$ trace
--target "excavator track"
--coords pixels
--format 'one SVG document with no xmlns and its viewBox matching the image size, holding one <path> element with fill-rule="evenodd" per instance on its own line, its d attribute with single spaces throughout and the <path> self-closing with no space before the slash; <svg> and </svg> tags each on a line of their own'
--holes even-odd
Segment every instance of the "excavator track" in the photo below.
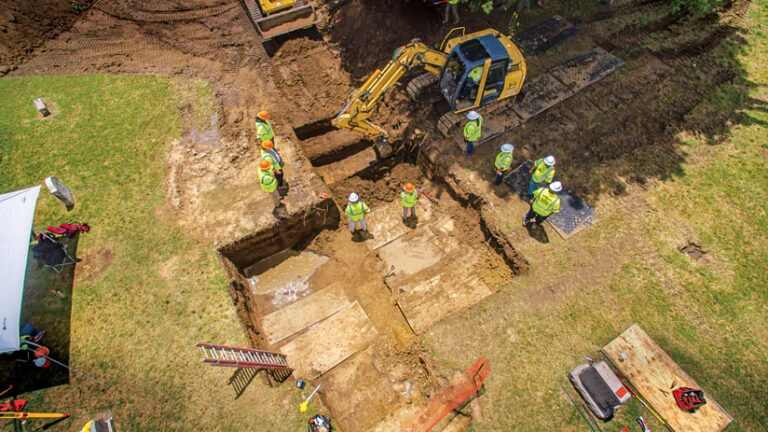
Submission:
<svg viewBox="0 0 768 432">
<path fill-rule="evenodd" d="M 594 48 L 553 67 L 545 73 L 526 82 L 521 93 L 523 97 L 516 102 L 512 99 L 488 105 L 479 109 L 483 119 L 483 138 L 475 144 L 481 144 L 517 127 L 524 122 L 576 94 L 620 68 L 625 62 L 601 48 Z M 463 151 L 465 145 L 461 129 L 456 126 L 464 121 L 464 115 L 450 112 L 440 118 L 438 128 L 444 136 L 453 138 Z"/>
</svg>

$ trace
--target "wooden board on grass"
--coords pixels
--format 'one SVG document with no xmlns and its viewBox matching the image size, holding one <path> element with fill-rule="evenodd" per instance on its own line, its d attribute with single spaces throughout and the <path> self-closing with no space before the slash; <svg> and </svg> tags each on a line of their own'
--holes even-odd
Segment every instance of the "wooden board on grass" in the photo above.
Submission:
<svg viewBox="0 0 768 432">
<path fill-rule="evenodd" d="M 312 327 L 306 332 L 279 349 L 279 351 L 287 356 L 288 364 L 296 370 L 296 376 L 302 376 L 314 379 L 322 375 L 352 355 L 368 346 L 378 333 L 357 301 L 325 320 Z"/>
<path fill-rule="evenodd" d="M 715 400 L 705 389 L 706 404 L 694 413 L 685 412 L 678 407 L 672 395 L 671 386 L 701 389 L 700 385 L 676 364 L 674 360 L 639 327 L 636 323 L 604 347 L 602 351 L 613 364 L 629 381 L 646 401 L 655 409 L 675 432 L 720 432 L 734 420 Z M 626 360 L 620 361 L 622 354 L 626 355 Z"/>
</svg>

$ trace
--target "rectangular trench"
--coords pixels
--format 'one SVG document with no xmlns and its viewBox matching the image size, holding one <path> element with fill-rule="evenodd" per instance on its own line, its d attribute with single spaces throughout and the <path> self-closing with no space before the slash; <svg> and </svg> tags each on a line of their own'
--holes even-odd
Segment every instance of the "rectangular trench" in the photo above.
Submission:
<svg viewBox="0 0 768 432">
<path fill-rule="evenodd" d="M 219 248 L 218 252 L 221 263 L 230 278 L 229 291 L 241 321 L 253 348 L 266 348 L 267 344 L 260 322 L 261 315 L 245 271 L 250 266 L 281 251 L 292 248 L 299 249 L 310 242 L 318 233 L 325 229 L 335 229 L 339 225 L 340 217 L 338 209 L 332 199 L 325 199 L 315 208 L 291 214 L 288 218 L 278 221 L 268 228 L 251 234 Z"/>
</svg>

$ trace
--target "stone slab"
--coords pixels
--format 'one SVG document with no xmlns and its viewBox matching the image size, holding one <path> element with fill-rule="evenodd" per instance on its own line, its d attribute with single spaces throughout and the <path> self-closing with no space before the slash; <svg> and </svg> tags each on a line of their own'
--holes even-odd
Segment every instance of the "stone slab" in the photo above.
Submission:
<svg viewBox="0 0 768 432">
<path fill-rule="evenodd" d="M 295 369 L 295 375 L 316 379 L 352 355 L 368 346 L 378 333 L 357 301 L 327 319 L 317 324 L 304 333 L 278 349 L 282 353 L 287 356 L 288 364 Z"/>
<path fill-rule="evenodd" d="M 268 343 L 272 345 L 338 312 L 348 306 L 351 302 L 340 284 L 336 284 L 312 294 L 277 310 L 263 317 L 262 326 Z"/>
</svg>

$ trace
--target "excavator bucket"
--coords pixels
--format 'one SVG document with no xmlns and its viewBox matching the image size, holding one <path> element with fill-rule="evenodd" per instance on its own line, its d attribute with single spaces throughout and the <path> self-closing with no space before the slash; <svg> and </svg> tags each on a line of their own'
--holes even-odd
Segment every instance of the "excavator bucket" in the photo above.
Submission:
<svg viewBox="0 0 768 432">
<path fill-rule="evenodd" d="M 315 26 L 315 14 L 312 5 L 308 4 L 304 5 L 297 1 L 294 7 L 285 11 L 258 18 L 254 16 L 254 23 L 264 42 L 276 37 Z"/>
</svg>

